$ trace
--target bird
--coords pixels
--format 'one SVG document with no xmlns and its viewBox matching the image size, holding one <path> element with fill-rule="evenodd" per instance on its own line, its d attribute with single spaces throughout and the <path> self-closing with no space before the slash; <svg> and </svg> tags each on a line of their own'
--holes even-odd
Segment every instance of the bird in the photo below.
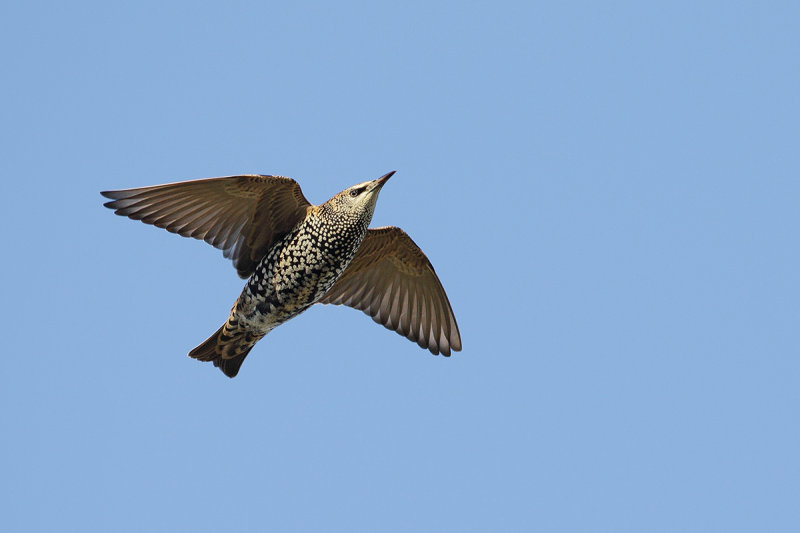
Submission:
<svg viewBox="0 0 800 533">
<path fill-rule="evenodd" d="M 274 175 L 241 175 L 191 180 L 137 188 L 104 191 L 100 194 L 111 200 L 103 204 L 118 214 L 183 236 L 202 240 L 223 251 L 223 256 L 231 260 L 240 278 L 248 280 L 222 326 L 205 341 L 189 352 L 191 358 L 212 363 L 230 378 L 235 377 L 255 344 L 273 329 L 300 314 L 316 303 L 348 306 L 363 311 L 376 322 L 404 336 L 435 355 L 449 356 L 462 348 L 461 337 L 449 299 L 430 261 L 406 232 L 395 226 L 369 228 L 379 193 L 396 171 L 346 188 L 320 205 L 310 204 L 295 179 Z"/>
</svg>

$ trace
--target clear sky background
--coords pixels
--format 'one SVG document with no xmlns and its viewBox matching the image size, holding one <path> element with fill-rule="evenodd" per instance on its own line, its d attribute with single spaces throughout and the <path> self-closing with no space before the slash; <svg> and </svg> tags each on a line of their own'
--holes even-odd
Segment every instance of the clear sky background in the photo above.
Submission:
<svg viewBox="0 0 800 533">
<path fill-rule="evenodd" d="M 0 10 L 2 124 L 3 362 L 1 373 L 0 528 L 4 531 L 800 531 L 800 289 L 798 239 L 800 188 L 800 9 L 796 2 L 258 2 L 158 2 L 4 2 Z M 408 232 L 430 257 L 448 293 L 461 328 L 464 350 L 451 358 L 435 357 L 353 309 L 317 306 L 260 341 L 234 381 L 185 354 L 219 327 L 244 283 L 214 247 L 113 215 L 102 206 L 101 190 L 241 173 L 283 174 L 298 179 L 309 201 L 320 203 L 347 186 L 398 170 L 381 194 L 372 225 L 398 225 Z"/>
</svg>

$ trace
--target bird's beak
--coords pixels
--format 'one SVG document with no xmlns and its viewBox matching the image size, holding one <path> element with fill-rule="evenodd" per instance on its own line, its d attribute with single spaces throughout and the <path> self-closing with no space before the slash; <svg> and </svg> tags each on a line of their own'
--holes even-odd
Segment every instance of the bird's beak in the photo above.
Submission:
<svg viewBox="0 0 800 533">
<path fill-rule="evenodd" d="M 392 171 L 373 181 L 373 187 L 370 189 L 379 189 L 394 175 L 396 171 Z"/>
</svg>

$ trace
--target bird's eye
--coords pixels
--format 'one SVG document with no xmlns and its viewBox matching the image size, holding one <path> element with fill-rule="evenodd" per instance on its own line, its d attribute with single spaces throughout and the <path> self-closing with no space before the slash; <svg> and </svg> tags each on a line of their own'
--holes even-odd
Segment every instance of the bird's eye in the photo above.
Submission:
<svg viewBox="0 0 800 533">
<path fill-rule="evenodd" d="M 363 188 L 353 189 L 349 193 L 351 197 L 357 197 L 362 191 L 363 193 L 364 188 L 362 187 Z"/>
</svg>

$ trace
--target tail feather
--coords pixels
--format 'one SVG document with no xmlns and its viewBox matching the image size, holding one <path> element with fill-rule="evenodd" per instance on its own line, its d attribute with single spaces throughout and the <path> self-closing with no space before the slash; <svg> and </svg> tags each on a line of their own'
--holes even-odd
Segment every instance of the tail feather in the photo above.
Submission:
<svg viewBox="0 0 800 533">
<path fill-rule="evenodd" d="M 214 366 L 219 368 L 224 374 L 230 378 L 235 377 L 238 373 L 243 362 L 252 347 L 251 345 L 246 351 L 239 355 L 228 359 L 219 358 L 214 361 Z"/>
<path fill-rule="evenodd" d="M 224 326 L 222 326 L 213 334 L 209 338 L 189 352 L 190 357 L 203 361 L 213 361 L 219 357 L 217 351 L 218 337 L 222 334 Z"/>
<path fill-rule="evenodd" d="M 237 375 L 244 360 L 257 341 L 263 336 L 254 335 L 251 331 L 241 328 L 235 320 L 230 319 L 205 341 L 189 352 L 190 357 L 203 361 L 211 361 L 226 375 L 231 378 Z"/>
</svg>

